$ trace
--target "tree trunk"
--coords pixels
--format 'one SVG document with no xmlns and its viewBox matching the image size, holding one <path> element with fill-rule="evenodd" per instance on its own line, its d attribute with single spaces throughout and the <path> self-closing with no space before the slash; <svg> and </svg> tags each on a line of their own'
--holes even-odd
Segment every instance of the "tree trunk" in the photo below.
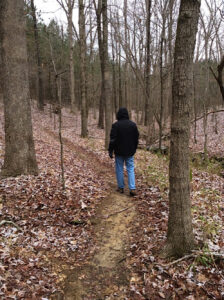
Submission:
<svg viewBox="0 0 224 300">
<path fill-rule="evenodd" d="M 160 107 L 159 124 L 159 148 L 161 152 L 162 146 L 162 141 L 163 127 L 163 123 L 164 105 L 164 85 L 163 68 L 163 44 L 164 38 L 165 24 L 163 19 L 163 27 L 161 36 L 160 49 Z"/>
<path fill-rule="evenodd" d="M 88 134 L 87 129 L 87 113 L 86 92 L 86 69 L 85 65 L 86 61 L 86 47 L 85 26 L 85 22 L 84 7 L 83 0 L 79 0 L 79 33 L 80 39 L 79 37 L 80 45 L 80 73 L 81 93 L 81 136 L 86 138 Z"/>
<path fill-rule="evenodd" d="M 150 64 L 151 66 L 150 59 L 150 31 L 151 13 L 151 0 L 147 0 L 147 13 L 146 32 L 146 58 L 145 77 L 145 115 L 144 124 L 145 126 L 149 125 L 149 121 L 150 107 L 149 109 L 150 103 Z"/>
<path fill-rule="evenodd" d="M 111 106 L 111 102 L 110 87 L 109 83 L 110 79 L 109 62 L 108 53 L 108 28 L 107 7 L 107 0 L 102 0 L 102 10 L 103 30 L 103 69 L 105 73 L 104 76 L 104 89 L 105 87 L 104 93 L 105 101 L 104 99 L 105 107 L 105 148 L 108 149 L 109 143 L 110 133 L 112 121 Z"/>
<path fill-rule="evenodd" d="M 64 167 L 64 148 L 62 134 L 62 104 L 61 97 L 62 99 L 61 90 L 61 76 L 59 75 L 60 76 L 56 76 L 57 90 L 58 97 L 59 111 L 58 116 L 59 126 L 58 130 L 60 146 L 60 157 L 61 173 L 61 177 L 62 189 L 65 190 L 65 184 Z"/>
<path fill-rule="evenodd" d="M 118 45 L 118 55 L 117 53 L 118 59 L 118 88 L 119 94 L 118 92 L 119 96 L 119 108 L 124 106 L 123 102 L 122 89 L 122 81 L 121 64 L 121 43 L 119 38 Z M 119 16 L 117 13 L 117 20 L 118 32 L 120 32 L 120 27 Z"/>
<path fill-rule="evenodd" d="M 25 25 L 24 4 L 23 0 L 2 0 L 0 4 L 0 27 L 1 79 L 4 101 L 5 127 L 5 151 L 4 164 L 2 170 L 2 176 L 15 176 L 23 174 L 37 174 L 38 170 L 36 160 L 35 152 L 32 129 L 31 113 L 28 76 L 27 51 L 26 46 Z"/>
<path fill-rule="evenodd" d="M 173 47 L 172 43 L 173 37 L 173 22 L 174 24 L 173 15 L 173 9 L 175 1 L 176 0 L 170 0 L 168 5 L 169 7 L 168 26 L 168 57 L 169 61 L 168 66 L 169 69 L 168 80 L 169 85 L 168 90 L 168 115 L 171 115 L 171 110 L 172 94 L 172 90 L 171 85 L 172 87 L 173 69 Z"/>
<path fill-rule="evenodd" d="M 116 73 L 115 66 L 116 64 L 115 59 L 115 55 L 114 42 L 112 28 L 111 29 L 111 33 L 112 49 L 112 93 L 113 101 L 112 117 L 114 111 L 115 115 L 118 110 L 117 99 L 116 80 Z"/>
<path fill-rule="evenodd" d="M 34 35 L 35 45 L 36 49 L 36 53 L 38 72 L 38 106 L 41 111 L 45 110 L 44 109 L 44 105 L 43 88 L 42 72 L 41 59 L 40 53 L 39 38 L 37 25 L 36 14 L 36 10 L 34 4 L 34 0 L 31 0 L 31 6 L 33 19 Z"/>
<path fill-rule="evenodd" d="M 98 40 L 99 52 L 101 68 L 101 90 L 99 108 L 99 114 L 98 127 L 102 129 L 104 128 L 104 117 L 105 95 L 104 97 L 105 92 L 105 88 L 104 83 L 105 83 L 104 74 L 104 67 L 102 63 L 103 61 L 103 51 L 102 46 L 103 48 L 102 41 L 102 33 L 101 24 L 102 4 L 102 0 L 98 0 L 98 7 L 96 7 L 96 3 L 95 0 L 94 0 L 94 4 L 97 18 L 97 28 Z"/>
<path fill-rule="evenodd" d="M 124 74 L 123 78 L 124 82 L 124 89 L 123 106 L 127 108 L 128 108 L 127 101 L 128 103 L 127 94 L 127 51 L 128 47 L 127 42 L 127 0 L 124 0 L 123 16 L 124 18 L 124 33 L 125 55 L 125 60 L 123 70 L 124 70 Z"/>
<path fill-rule="evenodd" d="M 191 208 L 189 180 L 190 180 L 189 161 L 190 114 L 190 110 L 192 101 L 192 79 L 193 59 L 200 7 L 200 1 L 190 0 L 181 0 L 177 29 L 177 33 L 175 45 L 173 82 L 172 93 L 171 139 L 169 177 L 170 186 L 169 201 L 169 213 L 167 239 L 167 244 L 165 250 L 166 255 L 182 256 L 194 247 L 194 240 L 192 227 Z"/>
<path fill-rule="evenodd" d="M 68 25 L 68 32 L 69 50 L 69 61 L 70 79 L 70 90 L 71 106 L 71 110 L 74 114 L 76 110 L 75 105 L 75 87 L 74 68 L 73 47 L 73 30 L 72 32 L 73 23 L 72 18 L 73 16 L 74 0 L 68 0 L 68 11 L 67 15 Z"/>
<path fill-rule="evenodd" d="M 203 147 L 204 151 L 204 156 L 205 162 L 208 162 L 208 153 L 207 149 L 208 139 L 208 110 L 206 105 L 204 103 L 203 110 L 204 108 L 203 115 L 203 123 L 204 139 L 204 143 Z"/>
</svg>

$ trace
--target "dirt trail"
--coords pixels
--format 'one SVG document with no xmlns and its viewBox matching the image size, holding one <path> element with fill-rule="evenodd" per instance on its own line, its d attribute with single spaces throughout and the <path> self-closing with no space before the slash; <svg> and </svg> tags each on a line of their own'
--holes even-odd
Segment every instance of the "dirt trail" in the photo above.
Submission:
<svg viewBox="0 0 224 300">
<path fill-rule="evenodd" d="M 128 233 L 132 222 L 135 216 L 134 206 L 130 204 L 130 199 L 126 196 L 115 194 L 111 194 L 108 198 L 103 201 L 98 210 L 98 217 L 92 222 L 95 222 L 95 230 L 97 238 L 97 250 L 94 256 L 84 267 L 74 271 L 68 276 L 67 283 L 65 287 L 63 299 L 69 300 L 116 299 L 121 299 L 124 294 L 129 282 L 128 277 L 128 272 L 124 263 L 126 254 L 125 253 L 128 240 Z M 130 206 L 130 209 L 121 212 L 122 208 L 126 208 Z M 106 217 L 111 214 L 114 214 L 112 216 Z"/>
<path fill-rule="evenodd" d="M 132 222 L 137 218 L 134 203 L 130 197 L 124 194 L 113 192 L 105 199 L 101 203 L 98 208 L 96 216 L 91 221 L 95 228 L 96 240 L 97 247 L 94 256 L 83 266 L 73 270 L 67 277 L 64 290 L 64 295 L 56 295 L 51 299 L 79 300 L 124 299 L 129 283 L 129 276 L 128 271 L 125 265 L 126 249 L 128 246 L 128 236 L 132 226 Z M 77 151 L 82 159 L 88 161 L 91 154 L 91 167 L 97 172 L 103 173 L 107 174 L 108 184 L 111 180 L 111 177 L 108 173 L 108 167 L 102 165 L 95 155 L 74 144 L 69 139 L 64 139 L 64 146 Z M 57 138 L 57 134 L 49 130 L 45 130 L 52 137 Z M 115 190 L 115 183 L 112 183 L 112 190 Z"/>
</svg>

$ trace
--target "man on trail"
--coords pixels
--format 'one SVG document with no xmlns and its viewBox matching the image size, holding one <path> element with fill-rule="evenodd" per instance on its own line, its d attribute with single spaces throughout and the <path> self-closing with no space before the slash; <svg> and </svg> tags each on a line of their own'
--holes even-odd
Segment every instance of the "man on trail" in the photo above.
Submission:
<svg viewBox="0 0 224 300">
<path fill-rule="evenodd" d="M 129 119 L 129 115 L 127 109 L 122 107 L 118 110 L 117 115 L 117 122 L 113 123 L 112 128 L 110 133 L 110 137 L 109 150 L 108 148 L 110 158 L 113 158 L 113 151 L 115 155 L 115 162 L 117 183 L 118 187 L 117 191 L 123 194 L 124 190 L 124 161 L 126 166 L 128 177 L 128 185 L 130 193 L 130 196 L 135 196 L 136 194 L 134 166 L 134 155 L 136 151 L 138 144 L 139 133 L 136 124 Z"/>
</svg>

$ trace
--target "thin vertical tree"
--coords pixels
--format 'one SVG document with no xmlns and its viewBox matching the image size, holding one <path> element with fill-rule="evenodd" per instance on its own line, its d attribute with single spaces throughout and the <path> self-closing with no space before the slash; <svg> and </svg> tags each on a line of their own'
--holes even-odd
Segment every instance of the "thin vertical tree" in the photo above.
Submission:
<svg viewBox="0 0 224 300">
<path fill-rule="evenodd" d="M 167 255 L 180 256 L 191 250 L 194 245 L 194 239 L 193 235 L 191 211 L 190 190 L 189 150 L 191 108 L 193 92 L 192 80 L 193 78 L 193 58 L 197 31 L 200 8 L 200 0 L 181 0 L 177 28 L 177 32 L 175 45 L 174 62 L 174 69 L 172 89 L 172 104 L 171 127 L 171 139 L 170 154 L 169 177 L 170 186 L 169 201 L 169 213 L 166 252 Z"/>
<path fill-rule="evenodd" d="M 162 140 L 163 128 L 164 108 L 164 87 L 165 81 L 164 79 L 165 75 L 163 70 L 164 68 L 164 63 L 163 59 L 164 53 L 165 32 L 166 26 L 167 16 L 167 12 L 168 0 L 164 1 L 164 5 L 161 12 L 162 16 L 162 27 L 160 43 L 160 68 L 160 104 L 159 123 L 158 121 L 159 129 L 159 148 L 161 152 L 162 150 Z"/>
<path fill-rule="evenodd" d="M 84 5 L 83 0 L 79 0 L 79 36 L 80 56 L 80 72 L 81 92 L 81 136 L 83 137 L 87 137 L 87 110 L 86 85 L 86 66 L 85 68 L 86 60 L 86 43 L 85 24 Z"/>
<path fill-rule="evenodd" d="M 111 25 L 111 44 L 112 50 L 111 48 L 112 54 L 112 99 L 113 99 L 112 103 L 113 103 L 112 115 L 113 117 L 113 112 L 115 112 L 115 115 L 118 110 L 118 105 L 117 100 L 118 100 L 117 96 L 116 81 L 116 70 L 115 65 L 116 67 L 115 54 L 116 50 L 115 49 L 115 42 L 113 32 L 113 28 Z M 112 21 L 112 14 L 110 17 Z"/>
<path fill-rule="evenodd" d="M 74 113 L 76 109 L 75 108 L 75 87 L 74 68 L 74 59 L 73 54 L 74 56 L 73 50 L 74 46 L 73 37 L 73 29 L 72 31 L 73 26 L 73 22 L 72 20 L 73 16 L 74 0 L 68 0 L 67 4 L 68 10 L 67 9 L 68 28 L 69 47 L 69 63 L 70 69 L 69 67 L 70 73 L 70 88 L 71 106 L 71 111 Z"/>
<path fill-rule="evenodd" d="M 68 31 L 69 51 L 69 60 L 70 80 L 70 89 L 71 107 L 71 111 L 74 113 L 76 109 L 75 108 L 75 87 L 74 68 L 74 55 L 73 50 L 74 46 L 73 35 L 73 12 L 75 1 L 76 0 L 56 0 L 63 9 L 66 15 L 68 24 Z"/>
<path fill-rule="evenodd" d="M 145 78 L 145 114 L 144 123 L 146 127 L 149 123 L 149 118 L 150 110 L 149 112 L 150 106 L 150 65 L 151 67 L 150 58 L 150 44 L 151 40 L 150 33 L 151 13 L 151 0 L 147 0 L 146 3 L 147 16 L 146 25 L 146 51 Z"/>
<path fill-rule="evenodd" d="M 36 160 L 33 136 L 32 127 L 30 100 L 28 76 L 28 71 L 27 54 L 25 28 L 24 0 L 2 0 L 0 3 L 0 44 L 1 64 L 0 68 L 1 76 L 1 80 L 4 102 L 5 130 L 5 149 L 4 164 L 2 170 L 1 175 L 5 177 L 10 176 L 17 176 L 23 174 L 37 174 L 38 170 Z"/>
<path fill-rule="evenodd" d="M 127 108 L 128 108 L 127 88 L 127 70 L 128 64 L 127 59 L 128 61 L 127 55 L 128 39 L 127 28 L 128 24 L 127 19 L 127 13 L 128 5 L 127 0 L 124 0 L 123 8 L 124 26 L 124 40 L 125 56 L 125 60 L 123 68 L 123 81 L 124 83 L 123 87 L 124 91 L 123 98 L 123 106 Z"/>
<path fill-rule="evenodd" d="M 53 49 L 49 33 L 48 34 L 48 39 L 50 50 L 51 60 L 54 72 L 55 77 L 56 89 L 57 104 L 58 122 L 59 123 L 58 130 L 60 146 L 60 159 L 61 173 L 61 177 L 62 189 L 65 190 L 66 188 L 65 184 L 64 167 L 64 147 L 62 133 L 62 82 L 61 77 L 65 72 L 66 74 L 67 70 L 60 72 L 57 71 L 56 64 L 53 53 Z M 56 129 L 55 118 L 54 120 L 54 129 Z"/>
<path fill-rule="evenodd" d="M 103 31 L 103 47 L 102 45 L 103 51 L 103 62 L 102 62 L 104 73 L 104 89 L 105 117 L 105 148 L 107 149 L 109 145 L 109 138 L 112 121 L 111 107 L 111 103 L 110 82 L 109 58 L 108 53 L 108 17 L 107 12 L 108 14 L 107 0 L 102 0 L 102 11 Z"/>
<path fill-rule="evenodd" d="M 103 55 L 103 50 L 102 31 L 102 25 L 101 27 L 102 19 L 102 0 L 98 0 L 98 5 L 97 5 L 95 0 L 94 1 L 94 7 L 96 12 L 97 22 L 97 31 L 98 39 L 99 55 L 100 59 L 101 75 L 101 90 L 99 106 L 99 112 L 98 127 L 102 129 L 104 128 L 104 123 L 105 105 L 105 81 L 104 74 L 105 76 L 103 61 L 104 60 Z"/>
<path fill-rule="evenodd" d="M 121 107 L 123 106 L 123 102 L 122 87 L 122 79 L 121 62 L 121 42 L 119 38 L 118 41 L 118 50 L 117 54 L 118 58 L 118 88 L 119 94 L 118 92 L 119 96 L 119 107 Z M 117 31 L 120 32 L 120 23 L 118 11 L 116 15 L 117 17 Z"/>
<path fill-rule="evenodd" d="M 40 47 L 38 30 L 36 14 L 36 9 L 34 4 L 34 0 L 31 0 L 31 10 L 33 19 L 34 37 L 36 51 L 36 55 L 38 72 L 38 107 L 42 112 L 44 109 L 44 99 L 43 90 L 42 67 L 40 51 Z"/>
</svg>

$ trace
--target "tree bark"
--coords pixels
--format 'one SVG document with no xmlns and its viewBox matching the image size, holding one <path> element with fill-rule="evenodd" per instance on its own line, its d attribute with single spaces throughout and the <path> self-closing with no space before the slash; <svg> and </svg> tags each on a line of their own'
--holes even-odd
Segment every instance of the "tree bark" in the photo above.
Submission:
<svg viewBox="0 0 224 300">
<path fill-rule="evenodd" d="M 102 33 L 101 23 L 102 7 L 102 0 L 98 0 L 98 6 L 96 6 L 96 1 L 94 0 L 94 4 L 96 13 L 97 21 L 97 27 L 98 41 L 99 51 L 101 70 L 101 90 L 99 108 L 99 114 L 98 127 L 102 129 L 104 128 L 104 120 L 105 96 L 105 88 L 104 83 L 105 85 L 104 72 L 104 67 L 102 63 L 103 61 L 103 52 Z"/>
<path fill-rule="evenodd" d="M 145 91 L 146 89 L 145 98 L 145 115 L 144 124 L 145 126 L 149 125 L 149 118 L 150 110 L 149 105 L 150 107 L 150 69 L 151 65 L 150 58 L 150 40 L 151 42 L 150 33 L 151 13 L 151 0 L 147 0 L 147 13 L 146 32 L 146 59 L 145 78 Z"/>
<path fill-rule="evenodd" d="M 75 31 L 76 32 L 75 28 L 73 24 L 73 12 L 75 0 L 56 0 L 60 6 L 61 6 L 65 13 L 67 18 L 68 26 L 68 34 L 69 54 L 69 67 L 70 75 L 69 73 L 70 88 L 71 108 L 71 112 L 75 113 L 76 112 L 75 93 L 75 86 L 74 69 L 73 44 L 73 27 Z"/>
<path fill-rule="evenodd" d="M 122 87 L 122 80 L 121 63 L 121 43 L 119 38 L 118 40 L 118 54 L 117 52 L 118 60 L 118 87 L 119 103 L 119 108 L 124 106 L 123 102 Z M 118 12 L 116 17 L 117 19 L 117 25 L 118 29 L 117 27 L 118 32 L 120 32 L 120 26 L 119 15 Z"/>
<path fill-rule="evenodd" d="M 174 70 L 172 92 L 172 105 L 171 128 L 171 139 L 169 177 L 170 186 L 169 201 L 169 213 L 167 239 L 167 244 L 165 250 L 166 255 L 182 256 L 194 247 L 194 240 L 192 226 L 191 210 L 190 191 L 189 152 L 190 122 L 190 114 L 192 99 L 192 79 L 193 59 L 200 7 L 200 1 L 190 0 L 181 0 L 177 29 L 177 33 L 175 45 L 174 64 Z"/>
<path fill-rule="evenodd" d="M 163 123 L 164 105 L 164 86 L 163 69 L 163 45 L 164 37 L 165 25 L 163 20 L 163 27 L 161 36 L 160 49 L 160 107 L 159 124 L 159 148 L 161 152 L 162 146 L 162 141 L 163 127 Z"/>
<path fill-rule="evenodd" d="M 73 47 L 73 30 L 72 32 L 73 23 L 72 18 L 73 16 L 74 0 L 68 0 L 68 11 L 67 15 L 68 25 L 68 31 L 69 49 L 69 61 L 70 79 L 70 88 L 71 106 L 71 110 L 74 114 L 76 110 L 75 105 L 75 87 L 74 68 Z"/>
<path fill-rule="evenodd" d="M 197 112 L 196 97 L 196 83 L 195 72 L 193 69 L 193 95 L 194 111 L 194 143 L 197 144 Z"/>
<path fill-rule="evenodd" d="M 112 26 L 111 29 L 111 33 L 112 49 L 112 97 L 113 99 L 112 104 L 113 102 L 112 117 L 114 111 L 116 117 L 116 112 L 118 111 L 117 98 L 116 80 L 116 75 L 115 64 L 116 66 L 115 57 L 114 41 L 113 37 Z"/>
<path fill-rule="evenodd" d="M 83 0 L 79 0 L 79 33 L 80 39 L 79 37 L 80 47 L 80 73 L 81 93 L 81 136 L 83 137 L 87 137 L 88 133 L 87 128 L 87 114 L 86 83 L 86 66 L 85 68 L 86 60 L 86 43 L 85 28 L 85 24 L 84 7 Z"/>
<path fill-rule="evenodd" d="M 165 78 L 164 74 L 163 69 L 164 64 L 167 65 L 166 56 L 165 54 L 165 62 L 163 62 L 163 57 L 166 52 L 165 41 L 165 35 L 167 16 L 167 11 L 168 1 L 165 1 L 162 13 L 162 27 L 160 45 L 160 105 L 159 120 L 158 125 L 159 123 L 159 146 L 160 152 L 162 149 L 162 142 L 163 128 L 164 108 L 164 92 Z M 164 50 L 165 47 L 165 52 Z"/>
<path fill-rule="evenodd" d="M 45 110 L 44 109 L 44 103 L 43 86 L 42 73 L 41 58 L 40 53 L 39 38 L 37 24 L 36 14 L 36 10 L 34 4 L 34 0 L 31 0 L 31 7 L 33 19 L 34 35 L 35 45 L 36 49 L 36 53 L 38 72 L 38 106 L 41 111 Z"/>
<path fill-rule="evenodd" d="M 1 175 L 5 177 L 10 176 L 17 176 L 23 174 L 32 174 L 36 175 L 38 171 L 36 160 L 32 129 L 31 112 L 29 90 L 28 73 L 27 54 L 25 30 L 24 4 L 23 0 L 0 1 L 0 29 L 1 79 L 4 101 L 5 127 L 5 152 L 4 163 Z"/>
<path fill-rule="evenodd" d="M 125 56 L 125 60 L 123 68 L 124 76 L 123 75 L 124 85 L 123 87 L 124 89 L 123 106 L 127 108 L 128 108 L 127 88 L 127 54 L 127 50 L 128 46 L 127 41 L 127 0 L 124 0 L 123 8 L 124 26 L 124 38 Z"/>
<path fill-rule="evenodd" d="M 109 143 L 110 133 L 112 121 L 111 106 L 110 83 L 109 85 L 110 77 L 109 65 L 108 48 L 108 27 L 107 6 L 107 0 L 102 0 L 102 10 L 103 30 L 103 64 L 102 62 L 104 73 L 104 89 L 105 117 L 105 148 L 108 149 Z"/>
<path fill-rule="evenodd" d="M 61 173 L 61 177 L 62 189 L 65 190 L 65 184 L 64 167 L 64 148 L 62 134 L 62 106 L 61 83 L 61 76 L 59 75 L 60 76 L 56 76 L 57 92 L 58 96 L 59 112 L 58 116 L 59 126 L 58 130 L 60 145 L 60 157 Z"/>
</svg>

